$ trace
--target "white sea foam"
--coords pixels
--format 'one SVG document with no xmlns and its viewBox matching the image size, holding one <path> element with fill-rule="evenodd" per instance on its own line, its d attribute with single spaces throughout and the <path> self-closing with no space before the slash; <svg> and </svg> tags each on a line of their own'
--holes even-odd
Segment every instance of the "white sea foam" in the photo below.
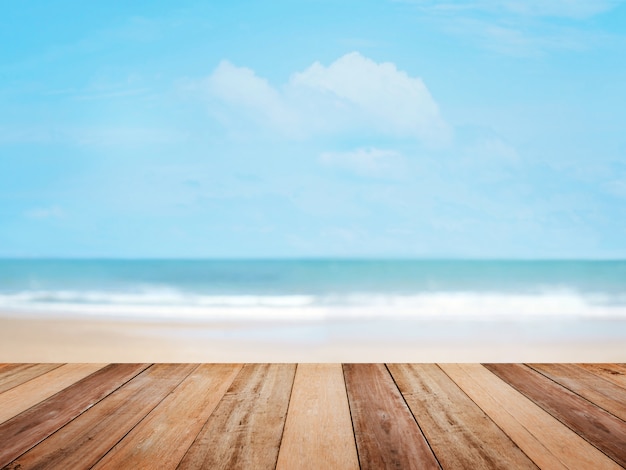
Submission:
<svg viewBox="0 0 626 470">
<path fill-rule="evenodd" d="M 425 292 L 410 295 L 357 293 L 338 295 L 209 295 L 185 292 L 172 289 L 152 289 L 135 292 L 108 292 L 104 291 L 36 290 L 0 294 L 0 312 L 27 312 L 45 315 L 57 315 L 61 314 L 135 318 L 219 320 L 273 320 L 310 321 L 329 319 L 390 318 L 511 319 L 568 317 L 573 318 L 615 318 L 626 319 L 626 298 L 605 294 L 590 295 L 566 290 L 529 294 L 494 292 Z"/>
</svg>

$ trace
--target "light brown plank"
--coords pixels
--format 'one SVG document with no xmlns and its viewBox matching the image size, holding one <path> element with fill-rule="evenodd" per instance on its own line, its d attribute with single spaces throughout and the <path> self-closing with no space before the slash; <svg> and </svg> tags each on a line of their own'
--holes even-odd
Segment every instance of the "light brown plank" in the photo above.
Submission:
<svg viewBox="0 0 626 470">
<path fill-rule="evenodd" d="M 582 368 L 602 377 L 606 380 L 610 381 L 623 388 L 626 388 L 626 368 L 617 364 L 603 363 L 599 363 L 595 364 L 576 364 L 577 366 Z"/>
<path fill-rule="evenodd" d="M 5 380 L 10 380 L 12 375 L 36 365 L 36 363 L 2 363 L 0 366 L 0 387 L 3 386 Z"/>
<path fill-rule="evenodd" d="M 175 469 L 207 420 L 241 369 L 242 365 L 216 364 L 205 364 L 200 366 L 184 380 L 181 384 L 102 459 L 93 469 Z"/>
<path fill-rule="evenodd" d="M 537 469 L 537 467 L 501 429 L 435 364 L 389 364 L 388 367 L 398 386 L 443 469 L 469 468 L 474 469 L 512 468 L 519 469 Z"/>
<path fill-rule="evenodd" d="M 128 364 L 107 365 L 94 373 L 0 425 L 0 468 L 8 464 L 38 443 L 66 424 L 146 368 L 148 365 Z"/>
<path fill-rule="evenodd" d="M 96 404 L 13 462 L 8 468 L 13 469 L 70 469 L 74 470 L 89 469 L 99 460 L 182 381 L 197 366 L 192 364 L 183 365 L 169 364 L 160 364 L 150 367 Z M 136 468 L 134 467 L 110 467 L 114 468 Z"/>
<path fill-rule="evenodd" d="M 342 368 L 341 364 L 298 364 L 277 464 L 277 470 L 305 469 L 359 469 L 357 454 Z"/>
<path fill-rule="evenodd" d="M 4 392 L 61 366 L 63 364 L 53 364 L 44 363 L 40 364 L 7 364 L 0 372 L 0 393 Z"/>
<path fill-rule="evenodd" d="M 606 454 L 622 466 L 626 466 L 626 423 L 623 421 L 528 367 L 520 364 L 487 364 L 484 366 L 518 390 Z"/>
<path fill-rule="evenodd" d="M 626 389 L 619 386 L 592 373 L 574 365 L 568 364 L 529 364 L 527 365 L 554 381 L 583 397 L 617 417 L 626 421 Z"/>
<path fill-rule="evenodd" d="M 246 364 L 237 377 L 189 449 L 178 468 L 183 469 L 196 469 L 200 468 L 213 469 L 271 469 L 275 467 L 295 371 L 295 364 Z"/>
<path fill-rule="evenodd" d="M 0 384 L 6 378 L 11 376 L 14 373 L 21 370 L 26 369 L 36 364 L 34 363 L 2 363 L 0 366 Z"/>
<path fill-rule="evenodd" d="M 104 367 L 106 364 L 65 364 L 16 387 L 11 388 L 0 395 L 0 424 L 48 398 L 76 382 Z"/>
<path fill-rule="evenodd" d="M 518 391 L 479 364 L 439 364 L 440 368 L 479 406 L 483 409 L 492 420 L 542 469 L 580 469 L 616 470 L 620 468 L 615 462 Z"/>
<path fill-rule="evenodd" d="M 357 446 L 360 465 L 362 469 L 396 468 L 401 469 L 440 469 L 437 461 L 386 367 L 382 364 L 344 364 L 344 373 Z"/>
</svg>

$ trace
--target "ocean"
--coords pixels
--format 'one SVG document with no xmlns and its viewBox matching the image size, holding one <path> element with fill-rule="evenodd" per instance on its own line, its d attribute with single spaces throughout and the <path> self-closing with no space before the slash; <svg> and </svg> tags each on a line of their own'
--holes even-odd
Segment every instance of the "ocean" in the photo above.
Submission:
<svg viewBox="0 0 626 470">
<path fill-rule="evenodd" d="M 346 260 L 332 259 L 290 260 L 74 260 L 0 259 L 0 313 L 21 316 L 89 316 L 140 319 L 165 319 L 204 321 L 283 320 L 291 322 L 304 322 L 339 319 L 455 319 L 478 320 L 569 319 L 608 319 L 619 322 L 626 321 L 626 261 L 386 260 Z"/>
</svg>

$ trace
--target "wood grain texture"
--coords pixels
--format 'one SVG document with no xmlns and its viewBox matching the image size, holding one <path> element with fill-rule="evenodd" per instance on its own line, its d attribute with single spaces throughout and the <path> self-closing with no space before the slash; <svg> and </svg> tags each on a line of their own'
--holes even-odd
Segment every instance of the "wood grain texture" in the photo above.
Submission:
<svg viewBox="0 0 626 470">
<path fill-rule="evenodd" d="M 352 418 L 360 465 L 362 469 L 440 469 L 439 464 L 388 371 L 383 364 L 344 364 L 343 368 Z"/>
<path fill-rule="evenodd" d="M 0 425 L 0 467 L 7 465 L 25 452 L 79 415 L 145 369 L 148 365 L 134 364 L 118 364 L 104 367 L 92 374 Z"/>
<path fill-rule="evenodd" d="M 89 469 L 98 461 L 181 382 L 196 366 L 192 364 L 183 365 L 169 364 L 159 364 L 151 367 L 141 373 L 37 445 L 13 462 L 8 469 L 70 469 L 74 470 Z"/>
<path fill-rule="evenodd" d="M 183 469 L 196 469 L 200 468 L 213 469 L 271 469 L 275 468 L 296 367 L 294 364 L 246 364 L 240 372 L 184 457 L 178 468 Z"/>
<path fill-rule="evenodd" d="M 537 467 L 501 429 L 435 364 L 389 364 L 388 367 L 408 405 L 411 410 L 443 469 L 471 468 L 476 469 L 510 468 L 521 469 L 537 469 Z"/>
<path fill-rule="evenodd" d="M 74 383 L 102 368 L 106 364 L 65 364 L 18 386 L 11 388 L 0 395 L 0 423 L 2 423 L 59 392 Z"/>
<path fill-rule="evenodd" d="M 44 363 L 40 364 L 6 364 L 0 371 L 0 394 L 10 389 L 28 381 L 52 370 L 58 368 L 62 364 L 53 364 Z"/>
<path fill-rule="evenodd" d="M 610 381 L 623 388 L 626 388 L 626 368 L 617 364 L 603 363 L 598 363 L 594 364 L 576 364 L 577 366 L 582 368 L 602 377 L 606 380 Z"/>
<path fill-rule="evenodd" d="M 518 390 L 614 460 L 626 468 L 626 423 L 618 418 L 526 366 L 519 364 L 486 364 L 485 367 Z"/>
<path fill-rule="evenodd" d="M 573 469 L 577 468 L 588 469 L 616 470 L 620 468 L 615 462 L 518 391 L 479 364 L 439 364 L 440 368 L 444 370 L 475 403 L 482 408 L 493 421 L 542 469 Z"/>
<path fill-rule="evenodd" d="M 96 465 L 93 469 L 175 469 L 207 420 L 241 369 L 242 365 L 216 364 L 199 365 L 161 404 L 155 408 Z"/>
<path fill-rule="evenodd" d="M 359 465 L 342 368 L 341 364 L 298 364 L 277 464 L 277 470 L 306 469 L 359 469 Z"/>
<path fill-rule="evenodd" d="M 583 397 L 617 417 L 626 421 L 626 390 L 612 382 L 574 365 L 568 364 L 528 364 L 530 367 L 554 381 Z"/>
<path fill-rule="evenodd" d="M 0 363 L 0 382 L 11 375 L 14 371 L 18 371 L 35 365 L 35 363 Z"/>
</svg>

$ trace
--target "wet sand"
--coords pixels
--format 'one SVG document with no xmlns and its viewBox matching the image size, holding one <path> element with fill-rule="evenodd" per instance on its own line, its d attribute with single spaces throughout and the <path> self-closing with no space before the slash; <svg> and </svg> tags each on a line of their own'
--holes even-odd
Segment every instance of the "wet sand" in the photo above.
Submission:
<svg viewBox="0 0 626 470">
<path fill-rule="evenodd" d="M 136 320 L 89 318 L 53 318 L 19 317 L 0 314 L 0 362 L 626 362 L 626 345 L 623 321 L 602 326 L 605 330 L 619 333 L 607 336 L 602 334 L 589 335 L 553 334 L 554 325 L 537 334 L 536 325 L 476 323 L 391 322 L 361 321 L 273 322 L 212 322 L 157 320 Z"/>
</svg>

